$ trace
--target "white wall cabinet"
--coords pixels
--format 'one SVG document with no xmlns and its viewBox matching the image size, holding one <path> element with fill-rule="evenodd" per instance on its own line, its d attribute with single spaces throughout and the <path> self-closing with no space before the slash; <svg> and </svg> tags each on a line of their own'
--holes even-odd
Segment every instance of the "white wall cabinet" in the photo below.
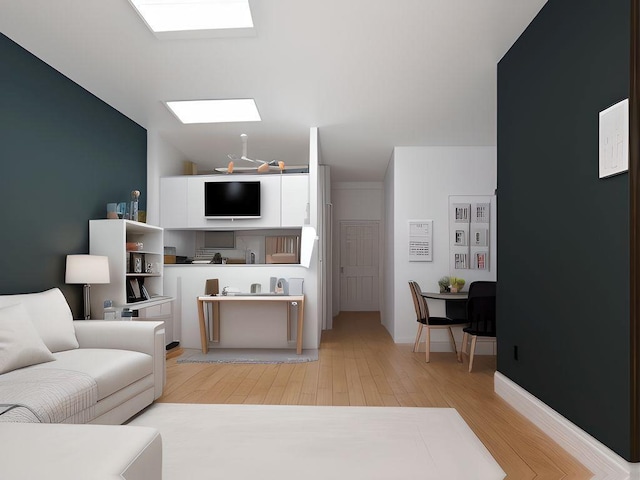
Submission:
<svg viewBox="0 0 640 480">
<path fill-rule="evenodd" d="M 305 224 L 305 220 L 307 217 L 309 202 L 308 196 L 309 188 L 309 178 L 307 174 L 300 175 L 290 174 L 281 176 L 281 197 L 280 201 L 281 207 L 281 227 L 300 227 Z"/>
<path fill-rule="evenodd" d="M 308 191 L 308 174 L 289 174 L 285 175 L 247 175 L 229 176 L 225 175 L 165 177 L 160 180 L 160 223 L 163 228 L 172 229 L 188 229 L 211 230 L 219 229 L 232 230 L 296 227 L 302 227 L 307 215 Z M 204 183 L 216 181 L 230 181 L 231 179 L 242 181 L 261 181 L 261 219 L 206 219 L 204 213 Z"/>
<path fill-rule="evenodd" d="M 110 284 L 91 284 L 91 306 L 92 318 L 103 318 L 104 300 L 111 300 L 119 317 L 123 308 L 138 310 L 138 315 L 149 320 L 159 316 L 165 323 L 166 340 L 168 344 L 174 341 L 171 307 L 172 298 L 163 295 L 164 245 L 162 228 L 128 220 L 106 219 L 102 220 L 90 220 L 89 229 L 90 255 L 103 255 L 109 257 Z M 132 302 L 128 300 L 127 286 L 131 280 L 136 280 L 139 285 L 143 285 L 151 296 L 149 300 Z M 133 254 L 142 260 L 141 271 L 136 272 L 131 261 Z M 140 248 L 135 249 L 127 248 L 127 244 L 141 244 Z M 160 307 L 159 313 L 155 311 Z M 169 306 L 162 307 L 165 303 Z M 144 309 L 150 309 L 147 313 Z"/>
<path fill-rule="evenodd" d="M 280 180 L 278 176 L 265 176 L 243 175 L 242 177 L 216 176 L 188 176 L 187 207 L 187 228 L 198 228 L 202 229 L 213 228 L 222 228 L 231 230 L 249 228 L 259 228 L 280 226 L 280 206 L 278 200 L 280 196 Z M 232 177 L 234 181 L 260 181 L 260 187 L 261 217 L 256 219 L 206 219 L 204 213 L 204 191 L 206 182 L 230 181 Z"/>
</svg>

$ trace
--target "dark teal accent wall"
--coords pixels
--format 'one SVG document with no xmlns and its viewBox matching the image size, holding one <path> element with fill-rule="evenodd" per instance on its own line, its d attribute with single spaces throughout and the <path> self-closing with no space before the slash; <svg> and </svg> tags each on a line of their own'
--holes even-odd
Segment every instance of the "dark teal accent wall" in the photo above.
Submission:
<svg viewBox="0 0 640 480">
<path fill-rule="evenodd" d="M 498 65 L 498 292 L 497 296 L 498 334 L 498 370 L 627 460 L 630 460 L 630 298 L 628 288 L 629 268 L 629 182 L 627 173 L 606 179 L 598 179 L 598 112 L 629 96 L 630 0 L 550 0 Z M 514 346 L 518 346 L 518 360 L 514 360 Z"/>
<path fill-rule="evenodd" d="M 82 316 L 82 286 L 64 284 L 66 254 L 88 253 L 88 220 L 106 217 L 106 203 L 128 200 L 133 189 L 142 190 L 142 210 L 146 185 L 146 130 L 28 52 L 5 36 L 0 34 L 0 209 L 2 216 L 0 231 L 0 294 L 32 292 L 60 286 L 67 298 L 77 319 Z"/>
</svg>

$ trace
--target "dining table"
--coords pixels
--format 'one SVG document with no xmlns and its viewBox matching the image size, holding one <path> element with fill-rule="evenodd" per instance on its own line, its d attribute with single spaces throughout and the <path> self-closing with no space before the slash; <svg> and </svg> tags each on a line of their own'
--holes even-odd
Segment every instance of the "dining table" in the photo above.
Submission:
<svg viewBox="0 0 640 480">
<path fill-rule="evenodd" d="M 467 307 L 468 292 L 454 292 L 456 293 L 448 292 L 420 292 L 423 297 L 428 299 L 444 301 L 445 305 L 446 316 L 451 319 L 458 320 L 467 318 Z"/>
</svg>

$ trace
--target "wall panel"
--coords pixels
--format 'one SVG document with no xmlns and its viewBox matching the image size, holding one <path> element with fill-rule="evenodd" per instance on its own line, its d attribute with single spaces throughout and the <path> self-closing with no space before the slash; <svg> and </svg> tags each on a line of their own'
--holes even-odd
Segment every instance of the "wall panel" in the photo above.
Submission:
<svg viewBox="0 0 640 480">
<path fill-rule="evenodd" d="M 0 33 L 0 203 L 3 213 L 2 232 L 0 236 L 0 294 L 38 291 L 58 286 L 64 291 L 76 316 L 81 316 L 82 287 L 64 285 L 65 256 L 72 253 L 88 253 L 88 219 L 105 218 L 106 203 L 128 200 L 132 189 L 139 189 L 142 193 L 140 209 L 145 209 L 146 171 L 146 130 L 141 127 Z"/>
<path fill-rule="evenodd" d="M 598 112 L 629 96 L 629 0 L 550 0 L 498 65 L 498 370 L 623 457 L 630 460 L 629 233 L 629 189 L 627 173 L 604 179 L 598 179 Z M 514 346 L 518 346 L 518 361 L 514 357 Z"/>
</svg>

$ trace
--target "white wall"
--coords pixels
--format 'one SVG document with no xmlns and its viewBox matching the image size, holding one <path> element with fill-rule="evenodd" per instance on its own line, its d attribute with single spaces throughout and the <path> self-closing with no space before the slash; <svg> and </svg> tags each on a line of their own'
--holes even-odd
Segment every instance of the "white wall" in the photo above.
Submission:
<svg viewBox="0 0 640 480">
<path fill-rule="evenodd" d="M 141 192 L 142 195 L 146 195 L 147 213 L 147 223 L 154 225 L 159 225 L 160 221 L 159 210 L 159 190 L 160 178 L 166 176 L 180 175 L 183 171 L 183 163 L 186 159 L 184 155 L 163 139 L 159 133 L 149 130 L 147 133 L 147 192 Z"/>
<path fill-rule="evenodd" d="M 382 182 L 334 182 L 331 187 L 332 201 L 334 205 L 334 217 L 337 221 L 344 220 L 359 220 L 363 221 L 376 220 L 382 221 L 383 217 L 383 192 L 384 188 Z"/>
<path fill-rule="evenodd" d="M 333 283 L 333 316 L 337 315 L 340 311 L 340 221 L 380 221 L 380 236 L 379 243 L 381 252 L 383 251 L 384 229 L 384 217 L 383 213 L 384 193 L 383 183 L 378 182 L 334 182 L 331 187 L 331 202 L 333 206 Z M 382 263 L 381 261 L 380 284 L 378 288 L 382 289 Z"/>
<path fill-rule="evenodd" d="M 395 329 L 395 307 L 394 288 L 395 262 L 394 249 L 395 241 L 394 230 L 395 220 L 393 207 L 395 192 L 395 177 L 394 173 L 395 163 L 394 155 L 392 154 L 386 173 L 384 181 L 384 216 L 386 228 L 384 230 L 384 242 L 382 263 L 383 265 L 383 291 L 381 297 L 383 301 L 381 308 L 381 322 L 392 336 Z"/>
<path fill-rule="evenodd" d="M 425 291 L 438 291 L 437 279 L 449 273 L 449 232 L 448 219 L 449 195 L 494 195 L 497 184 L 496 171 L 496 147 L 395 147 L 394 156 L 385 180 L 386 185 L 393 184 L 393 192 L 387 198 L 387 204 L 393 211 L 386 214 L 393 223 L 389 226 L 393 236 L 393 242 L 384 253 L 393 257 L 393 267 L 392 282 L 385 287 L 385 295 L 391 295 L 393 320 L 385 319 L 385 326 L 392 326 L 391 333 L 396 343 L 412 343 L 415 337 L 416 327 L 415 312 L 407 281 L 416 280 Z M 416 219 L 433 219 L 433 262 L 408 262 L 408 221 Z M 495 255 L 491 257 L 493 267 L 489 272 L 469 271 L 462 276 L 468 281 L 483 279 L 496 280 Z M 432 337 L 432 351 L 449 350 L 446 331 L 436 331 Z M 429 304 L 431 315 L 445 315 L 444 302 L 435 300 Z"/>
<path fill-rule="evenodd" d="M 320 344 L 322 325 L 321 313 L 323 309 L 320 305 L 324 300 L 319 278 L 321 278 L 321 268 L 319 262 L 319 256 L 320 245 L 318 240 L 314 245 L 308 270 L 301 268 L 306 271 L 305 275 L 297 275 L 304 278 L 305 306 L 305 325 L 303 342 L 306 348 L 318 348 Z M 311 127 L 309 136 L 309 226 L 315 228 L 319 239 L 324 233 L 319 231 L 320 227 L 318 220 L 319 212 L 319 203 L 318 192 L 320 183 L 319 176 L 319 139 L 317 127 Z"/>
</svg>

